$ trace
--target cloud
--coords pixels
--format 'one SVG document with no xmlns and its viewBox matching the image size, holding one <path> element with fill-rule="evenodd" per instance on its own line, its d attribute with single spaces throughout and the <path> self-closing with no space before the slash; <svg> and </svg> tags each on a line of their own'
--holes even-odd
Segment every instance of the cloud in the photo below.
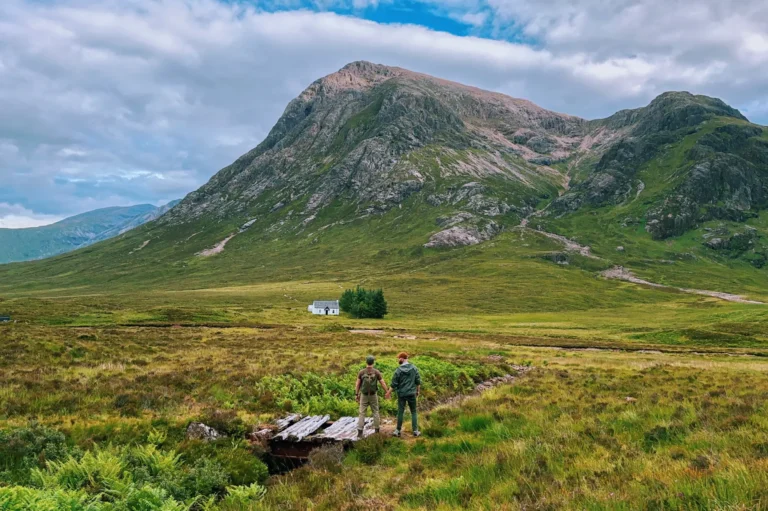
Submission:
<svg viewBox="0 0 768 511">
<path fill-rule="evenodd" d="M 463 14 L 457 19 L 466 24 L 471 25 L 476 27 L 483 26 L 486 22 L 488 18 L 488 12 L 468 12 Z"/>
<path fill-rule="evenodd" d="M 500 38 L 462 37 L 415 25 L 383 24 L 321 11 L 321 2 L 304 11 L 294 0 L 279 1 L 282 11 L 268 12 L 263 5 L 209 0 L 4 0 L 0 5 L 0 173 L 0 200 L 45 215 L 67 215 L 99 207 L 145 202 L 158 203 L 183 196 L 264 138 L 287 104 L 315 79 L 338 69 L 350 61 L 362 59 L 399 66 L 530 99 L 548 108 L 591 118 L 605 116 L 618 109 L 640 106 L 665 89 L 684 89 L 719 96 L 738 107 L 748 107 L 758 121 L 768 120 L 768 76 L 762 71 L 768 55 L 768 7 L 756 0 L 684 2 L 677 0 L 625 0 L 607 3 L 601 0 L 453 0 L 439 3 L 440 10 L 477 28 L 472 33 Z M 347 7 L 375 9 L 379 2 L 344 0 Z"/>
<path fill-rule="evenodd" d="M 22 228 L 37 227 L 54 223 L 63 218 L 52 215 L 39 215 L 17 204 L 0 203 L 0 228 Z"/>
</svg>

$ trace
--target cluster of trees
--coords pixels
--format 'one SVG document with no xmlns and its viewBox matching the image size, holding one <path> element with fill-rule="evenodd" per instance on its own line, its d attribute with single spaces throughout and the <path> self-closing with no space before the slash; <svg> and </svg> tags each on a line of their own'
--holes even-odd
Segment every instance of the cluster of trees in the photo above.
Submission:
<svg viewBox="0 0 768 511">
<path fill-rule="evenodd" d="M 355 290 L 349 289 L 344 291 L 339 301 L 340 309 L 355 318 L 383 318 L 388 312 L 387 303 L 384 297 L 383 290 L 368 290 L 359 286 Z"/>
</svg>

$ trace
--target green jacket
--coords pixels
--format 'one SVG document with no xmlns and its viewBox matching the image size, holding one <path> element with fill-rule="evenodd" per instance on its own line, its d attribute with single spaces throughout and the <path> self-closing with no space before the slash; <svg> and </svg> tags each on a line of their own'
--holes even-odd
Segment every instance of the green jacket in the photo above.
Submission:
<svg viewBox="0 0 768 511">
<path fill-rule="evenodd" d="M 421 379 L 420 374 L 417 368 L 409 362 L 405 362 L 397 368 L 393 377 L 391 384 L 391 388 L 397 393 L 398 397 L 407 397 L 415 395 L 417 392 L 417 386 L 421 385 Z"/>
</svg>

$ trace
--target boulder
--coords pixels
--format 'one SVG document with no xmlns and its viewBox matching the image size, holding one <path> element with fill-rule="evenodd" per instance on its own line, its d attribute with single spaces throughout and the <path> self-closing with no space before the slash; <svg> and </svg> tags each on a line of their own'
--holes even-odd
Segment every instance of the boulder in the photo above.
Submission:
<svg viewBox="0 0 768 511">
<path fill-rule="evenodd" d="M 186 437 L 190 440 L 201 440 L 207 442 L 216 440 L 227 436 L 219 432 L 215 429 L 200 422 L 193 422 L 189 424 L 186 433 Z"/>
<path fill-rule="evenodd" d="M 454 226 L 439 232 L 431 236 L 429 241 L 423 246 L 427 248 L 446 248 L 464 246 L 475 245 L 488 240 L 496 236 L 501 230 L 501 226 L 492 221 L 490 221 L 482 227 L 474 226 Z"/>
</svg>

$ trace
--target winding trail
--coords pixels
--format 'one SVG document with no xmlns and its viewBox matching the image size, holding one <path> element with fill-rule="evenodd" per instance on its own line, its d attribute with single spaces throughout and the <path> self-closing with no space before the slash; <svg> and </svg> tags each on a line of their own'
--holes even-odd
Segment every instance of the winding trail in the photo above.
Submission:
<svg viewBox="0 0 768 511">
<path fill-rule="evenodd" d="M 532 231 L 543 235 L 548 238 L 552 239 L 561 243 L 565 246 L 566 251 L 572 252 L 576 252 L 585 257 L 593 259 L 600 259 L 600 258 L 591 253 L 590 247 L 582 245 L 561 235 L 556 234 L 544 231 L 529 229 Z"/>
<path fill-rule="evenodd" d="M 674 289 L 682 292 L 712 297 L 732 302 L 750 304 L 758 304 L 765 305 L 765 302 L 750 300 L 742 296 L 726 293 L 713 291 L 674 287 L 651 282 L 640 278 L 636 276 L 629 270 L 621 266 L 616 266 L 599 274 L 605 278 L 621 280 L 641 285 L 644 285 L 656 288 L 669 289 Z"/>
<path fill-rule="evenodd" d="M 566 251 L 571 252 L 575 252 L 587 258 L 599 260 L 601 258 L 591 253 L 591 248 L 588 246 L 582 245 L 564 236 L 549 232 L 528 227 L 529 218 L 533 216 L 539 216 L 546 208 L 541 210 L 537 210 L 521 220 L 521 223 L 514 229 L 522 229 L 537 233 L 561 243 L 564 245 Z"/>
</svg>

